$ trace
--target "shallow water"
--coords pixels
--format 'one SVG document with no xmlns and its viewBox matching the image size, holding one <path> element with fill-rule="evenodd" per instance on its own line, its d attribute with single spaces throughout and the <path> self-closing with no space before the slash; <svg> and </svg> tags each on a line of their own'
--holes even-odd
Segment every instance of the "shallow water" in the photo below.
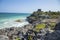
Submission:
<svg viewBox="0 0 60 40">
<path fill-rule="evenodd" d="M 13 26 L 18 27 L 19 24 L 20 28 L 23 24 L 24 26 L 24 23 L 27 24 L 29 23 L 27 21 L 23 21 L 21 24 L 21 22 L 17 23 L 13 21 L 20 19 L 21 20 L 25 20 L 28 15 L 29 17 L 30 13 L 0 13 L 0 28 L 11 27 Z"/>
</svg>

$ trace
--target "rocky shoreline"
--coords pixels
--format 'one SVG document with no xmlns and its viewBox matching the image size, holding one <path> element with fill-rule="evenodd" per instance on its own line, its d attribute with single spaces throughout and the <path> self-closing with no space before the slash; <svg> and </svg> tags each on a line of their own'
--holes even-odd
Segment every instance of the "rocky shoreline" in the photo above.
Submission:
<svg viewBox="0 0 60 40">
<path fill-rule="evenodd" d="M 56 18 L 53 18 L 52 20 L 51 15 L 47 15 L 43 14 L 42 15 L 38 13 L 43 13 L 40 8 L 37 12 L 35 12 L 28 17 L 27 18 L 26 20 L 30 23 L 21 27 L 14 27 L 8 28 L 0 29 L 0 40 L 60 40 L 60 23 L 58 22 L 57 24 L 57 20 L 55 20 Z M 15 21 L 18 22 L 20 22 L 20 20 Z M 52 21 L 53 19 L 54 21 Z M 57 19 L 58 19 L 59 18 L 57 18 Z"/>
<path fill-rule="evenodd" d="M 47 33 L 47 30 L 48 32 L 51 32 L 51 31 L 49 31 L 49 29 L 48 28 L 42 29 L 39 32 L 36 32 L 36 31 L 35 32 L 33 27 L 32 24 L 26 25 L 24 27 L 11 27 L 11 28 L 0 29 L 0 35 L 4 35 L 4 36 L 7 36 L 9 40 L 15 40 L 15 38 L 21 38 L 21 40 L 23 40 L 22 38 L 24 38 L 24 40 L 28 40 L 28 37 L 27 36 L 30 35 L 33 36 L 33 37 L 37 35 L 44 36 Z M 25 37 L 27 37 L 26 39 Z M 33 40 L 35 40 L 34 38 Z M 42 32 L 40 33 L 40 32 Z M 24 37 L 24 36 L 26 36 Z M 21 36 L 22 36 L 22 37 Z M 37 39 L 37 38 L 36 38 Z M 5 40 L 5 39 L 4 39 Z M 42 39 L 41 40 L 42 40 Z"/>
<path fill-rule="evenodd" d="M 59 37 L 60 33 L 60 30 L 54 30 L 56 31 L 51 30 L 48 28 L 40 29 L 40 31 L 38 32 L 35 31 L 33 26 L 30 24 L 28 25 L 23 26 L 25 27 L 12 27 L 10 28 L 0 29 L 0 35 L 2 38 L 1 40 L 3 39 L 4 40 L 57 40 L 60 36 Z M 5 39 L 4 39 L 4 36 L 6 36 Z M 31 37 L 32 38 L 30 38 L 30 37 Z M 3 36 L 3 37 L 2 37 L 2 36 Z M 28 39 L 28 38 L 29 38 L 29 39 Z"/>
</svg>

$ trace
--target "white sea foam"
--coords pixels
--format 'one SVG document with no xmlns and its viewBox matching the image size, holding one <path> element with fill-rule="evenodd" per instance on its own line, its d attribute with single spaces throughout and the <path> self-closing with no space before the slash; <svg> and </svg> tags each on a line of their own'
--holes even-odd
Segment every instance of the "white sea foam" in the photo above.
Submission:
<svg viewBox="0 0 60 40">
<path fill-rule="evenodd" d="M 9 22 L 5 22 L 1 25 L 4 26 L 0 28 L 5 28 L 16 27 L 23 27 L 25 25 L 30 24 L 26 21 L 20 22 L 10 21 Z"/>
<path fill-rule="evenodd" d="M 5 28 L 16 27 L 21 27 L 25 25 L 30 24 L 24 19 L 16 19 L 12 20 L 14 19 L 10 19 L 5 21 L 1 24 L 0 25 L 0 29 Z M 16 20 L 21 20 L 23 22 L 16 22 Z"/>
<path fill-rule="evenodd" d="M 12 14 L 14 13 L 10 14 L 4 14 L 6 13 L 2 14 L 1 13 L 0 22 L 0 29 L 4 28 L 15 27 L 21 27 L 27 24 L 29 23 L 25 21 L 26 17 L 31 14 Z M 21 20 L 23 22 L 15 22 L 15 20 Z"/>
</svg>

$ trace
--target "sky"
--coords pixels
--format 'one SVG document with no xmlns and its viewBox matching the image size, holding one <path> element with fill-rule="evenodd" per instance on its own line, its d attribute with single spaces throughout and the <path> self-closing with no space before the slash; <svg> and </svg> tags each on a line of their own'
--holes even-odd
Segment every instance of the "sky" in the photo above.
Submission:
<svg viewBox="0 0 60 40">
<path fill-rule="evenodd" d="M 60 0 L 0 0 L 0 12 L 12 12 L 16 13 L 14 12 L 19 13 L 32 13 L 32 12 L 37 10 L 38 9 L 42 9 L 44 11 L 49 11 L 47 10 L 56 11 L 60 11 Z"/>
</svg>

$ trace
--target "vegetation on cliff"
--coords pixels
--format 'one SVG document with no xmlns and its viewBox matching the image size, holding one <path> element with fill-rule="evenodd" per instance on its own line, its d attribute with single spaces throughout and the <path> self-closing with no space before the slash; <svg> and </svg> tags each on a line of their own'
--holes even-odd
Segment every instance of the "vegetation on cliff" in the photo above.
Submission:
<svg viewBox="0 0 60 40">
<path fill-rule="evenodd" d="M 57 12 L 48 11 L 48 12 L 41 11 L 41 9 L 37 9 L 39 10 L 34 12 L 29 16 L 28 16 L 26 20 L 31 24 L 26 25 L 22 27 L 15 27 L 2 29 L 0 31 L 0 37 L 2 35 L 7 36 L 9 40 L 60 40 L 60 19 L 59 20 L 60 13 L 59 11 Z M 21 22 L 21 20 L 16 20 L 16 22 Z M 59 19 L 58 21 L 55 19 Z M 4 38 L 4 40 L 5 40 L 5 39 Z"/>
<path fill-rule="evenodd" d="M 39 20 L 49 18 L 51 19 L 55 19 L 59 18 L 60 14 L 60 12 L 58 10 L 57 12 L 49 11 L 43 12 L 45 11 L 41 11 L 41 9 L 37 9 L 39 10 L 34 12 L 29 16 L 28 15 L 27 20 L 29 23 L 33 23 L 35 21 L 41 19 Z"/>
<path fill-rule="evenodd" d="M 30 16 L 27 17 L 27 20 L 30 23 L 33 24 L 36 28 L 40 29 L 40 28 L 45 28 L 43 27 L 44 25 L 42 24 L 42 27 L 41 27 L 41 23 L 44 23 L 46 27 L 46 24 L 52 28 L 54 28 L 55 25 L 56 25 L 57 20 L 56 19 L 58 19 L 60 15 L 60 12 L 59 11 L 58 12 L 48 11 L 47 12 L 41 11 L 41 9 L 38 9 L 37 11 L 33 12 Z M 42 21 L 45 20 L 45 22 Z M 38 24 L 37 28 L 36 26 Z M 50 19 L 48 20 L 48 19 Z M 46 19 L 46 20 L 45 20 Z M 56 20 L 56 21 L 55 20 Z M 39 25 L 40 24 L 40 25 Z"/>
</svg>

